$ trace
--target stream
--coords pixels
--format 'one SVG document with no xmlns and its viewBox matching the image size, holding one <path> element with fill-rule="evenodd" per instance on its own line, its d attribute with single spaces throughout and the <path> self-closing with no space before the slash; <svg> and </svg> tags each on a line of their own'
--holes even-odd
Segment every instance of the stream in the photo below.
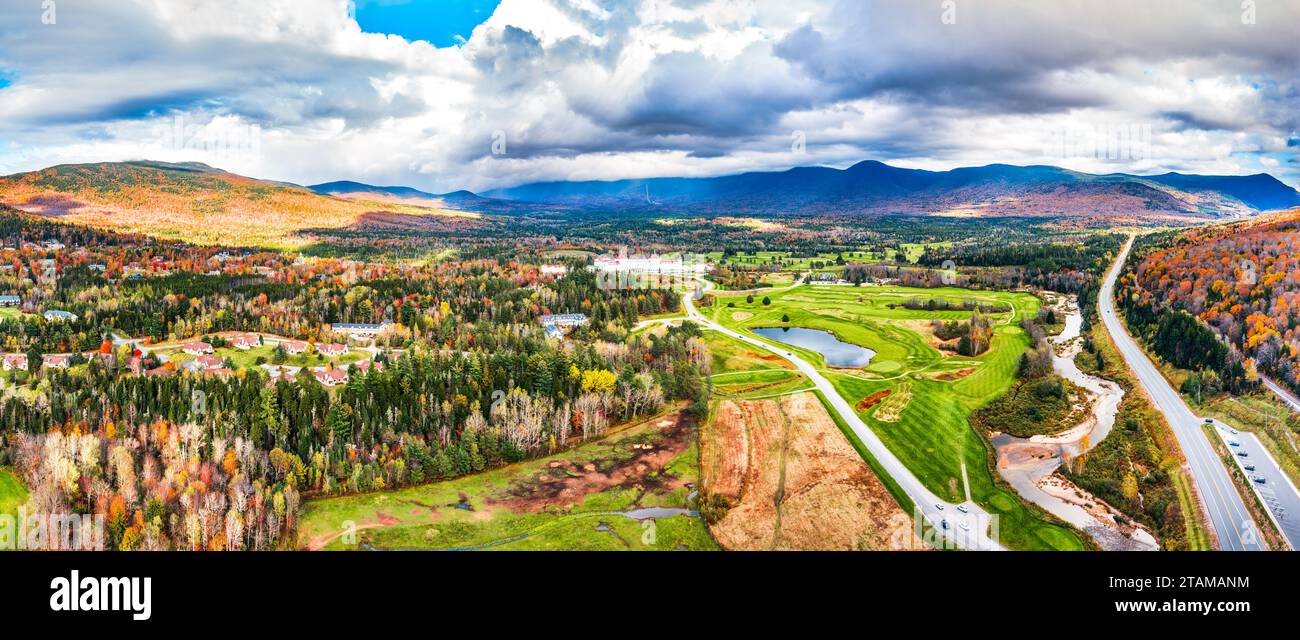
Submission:
<svg viewBox="0 0 1300 640">
<path fill-rule="evenodd" d="M 1056 310 L 1067 314 L 1063 332 L 1050 339 L 1054 349 L 1053 366 L 1055 373 L 1085 391 L 1093 409 L 1084 420 L 1075 426 L 1059 433 L 1021 438 L 999 433 L 992 434 L 991 441 L 998 454 L 998 472 L 1024 498 L 1088 534 L 1105 550 L 1157 550 L 1159 545 L 1150 533 L 1116 510 L 1054 472 L 1064 463 L 1086 453 L 1107 437 L 1113 427 L 1124 392 L 1116 383 L 1083 373 L 1074 361 L 1082 346 L 1081 332 L 1083 317 L 1072 295 Z"/>
</svg>

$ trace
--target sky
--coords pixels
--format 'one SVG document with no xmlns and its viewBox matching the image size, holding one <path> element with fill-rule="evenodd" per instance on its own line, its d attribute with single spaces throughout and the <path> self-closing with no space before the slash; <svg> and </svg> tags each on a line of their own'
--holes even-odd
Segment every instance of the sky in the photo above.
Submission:
<svg viewBox="0 0 1300 640">
<path fill-rule="evenodd" d="M 424 40 L 438 47 L 443 47 L 464 44 L 472 34 L 473 29 L 491 16 L 501 0 L 430 0 L 421 2 L 416 0 L 355 0 L 353 14 L 361 29 L 367 32 L 399 35 L 408 40 Z"/>
<path fill-rule="evenodd" d="M 1300 37 L 1300 0 L 932 0 L 224 0 L 36 0 L 0 4 L 0 175 L 65 163 L 132 160 L 199 161 L 245 175 L 305 184 L 343 179 L 445 192 L 464 188 L 478 191 L 543 180 L 717 175 L 809 165 L 846 166 L 868 158 L 904 167 L 939 169 L 995 163 L 1056 165 L 1087 172 L 1246 174 L 1265 172 L 1300 186 Z"/>
</svg>

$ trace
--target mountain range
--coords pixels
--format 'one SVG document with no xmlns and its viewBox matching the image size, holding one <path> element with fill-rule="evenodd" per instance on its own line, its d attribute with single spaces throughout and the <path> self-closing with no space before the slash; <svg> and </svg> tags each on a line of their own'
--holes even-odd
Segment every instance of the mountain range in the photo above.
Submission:
<svg viewBox="0 0 1300 640">
<path fill-rule="evenodd" d="M 534 183 L 477 194 L 465 191 L 436 194 L 405 186 L 375 186 L 353 181 L 330 182 L 309 187 L 242 176 L 203 164 L 140 161 L 65 165 L 0 177 L 0 205 L 107 229 L 213 244 L 297 246 L 313 241 L 313 233 L 330 230 L 409 231 L 478 228 L 490 222 L 483 215 L 584 212 L 600 214 L 781 215 L 878 216 L 895 214 L 973 217 L 1036 216 L 1056 218 L 1073 225 L 1161 224 L 1253 215 L 1262 211 L 1300 207 L 1300 193 L 1269 175 L 1209 176 L 1172 173 L 1150 176 L 1119 174 L 1094 175 L 1048 166 L 993 165 L 938 171 L 899 168 L 872 160 L 846 168 L 801 167 L 779 172 L 756 172 L 709 178 L 662 178 L 603 181 Z"/>
<path fill-rule="evenodd" d="M 1170 173 L 1145 177 L 1120 173 L 1095 175 L 1049 166 L 1016 166 L 1001 164 L 936 171 L 901 168 L 866 160 L 843 170 L 826 167 L 799 167 L 779 172 L 755 172 L 712 178 L 659 178 L 635 180 L 536 183 L 484 192 L 489 198 L 546 205 L 607 209 L 619 211 L 676 210 L 688 212 L 769 214 L 790 213 L 923 214 L 961 216 L 1018 215 L 1085 217 L 1140 221 L 1249 215 L 1261 211 L 1300 206 L 1300 193 L 1266 173 L 1247 176 L 1207 176 Z"/>
<path fill-rule="evenodd" d="M 353 181 L 344 180 L 313 185 L 308 188 L 315 193 L 353 200 L 363 200 L 411 204 L 466 211 L 472 211 L 497 207 L 508 207 L 509 203 L 483 197 L 466 190 L 462 190 L 441 194 L 435 194 L 404 186 L 375 186 Z"/>
</svg>

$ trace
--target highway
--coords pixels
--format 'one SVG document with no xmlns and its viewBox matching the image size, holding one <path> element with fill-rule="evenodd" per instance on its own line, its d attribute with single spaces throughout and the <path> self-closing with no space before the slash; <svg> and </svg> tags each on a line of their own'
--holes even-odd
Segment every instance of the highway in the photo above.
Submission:
<svg viewBox="0 0 1300 640">
<path fill-rule="evenodd" d="M 706 329 L 724 334 L 751 346 L 771 352 L 790 362 L 814 384 L 886 472 L 912 501 L 922 515 L 946 541 L 968 550 L 1006 550 L 1003 546 L 988 533 L 992 517 L 978 505 L 969 501 L 961 504 L 967 513 L 959 511 L 956 504 L 947 503 L 928 490 L 884 444 L 823 375 L 811 364 L 783 348 L 726 328 L 706 317 L 695 306 L 693 293 L 687 293 L 683 298 L 688 317 Z M 706 289 L 712 288 L 713 284 L 700 278 Z M 941 528 L 944 521 L 948 522 L 948 529 Z"/>
<path fill-rule="evenodd" d="M 1265 505 L 1275 525 L 1287 540 L 1289 546 L 1294 550 L 1300 542 L 1300 493 L 1254 434 L 1247 432 L 1238 432 L 1229 425 L 1216 420 L 1214 426 L 1225 447 L 1234 452 L 1234 459 L 1245 477 L 1249 478 L 1252 486 L 1261 503 Z"/>
<path fill-rule="evenodd" d="M 1300 399 L 1296 395 L 1273 380 L 1264 375 L 1260 375 L 1261 382 L 1277 397 L 1292 408 L 1293 411 L 1300 412 Z"/>
<path fill-rule="evenodd" d="M 1133 244 L 1131 237 L 1108 272 L 1099 294 L 1099 312 L 1104 325 L 1137 378 L 1158 410 L 1163 414 L 1170 425 L 1183 452 L 1210 524 L 1222 550 L 1266 550 L 1241 497 L 1237 492 L 1222 461 L 1216 454 L 1202 429 L 1203 420 L 1195 415 L 1178 393 L 1161 374 L 1149 357 L 1127 332 L 1117 314 L 1113 299 L 1115 282 L 1126 261 Z"/>
</svg>

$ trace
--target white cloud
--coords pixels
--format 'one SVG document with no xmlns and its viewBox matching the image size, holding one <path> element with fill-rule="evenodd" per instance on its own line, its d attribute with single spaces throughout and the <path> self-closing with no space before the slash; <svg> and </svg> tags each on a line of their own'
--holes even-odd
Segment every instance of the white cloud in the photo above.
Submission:
<svg viewBox="0 0 1300 640">
<path fill-rule="evenodd" d="M 1053 164 L 1084 171 L 1250 173 L 1267 169 L 1295 184 L 1300 173 L 1288 141 L 1300 137 L 1300 81 L 1292 28 L 1300 19 L 1295 3 L 1262 5 L 1258 25 L 1241 25 L 1239 12 L 1212 0 L 1139 8 L 1111 0 L 1074 4 L 1049 12 L 1020 0 L 960 2 L 957 25 L 942 25 L 936 3 L 863 3 L 857 0 L 505 0 L 460 48 L 361 32 L 343 0 L 139 0 L 60 5 L 58 25 L 41 26 L 27 6 L 0 7 L 0 70 L 13 80 L 0 96 L 0 173 L 27 170 L 58 163 L 148 158 L 203 161 L 244 174 L 303 183 L 347 179 L 445 190 L 490 188 L 537 180 L 716 174 L 823 163 L 842 166 L 868 158 L 933 169 L 984 163 Z M 1053 136 L 1101 137 L 1125 126 L 1148 131 L 1140 157 L 1101 157 L 1053 147 Z M 257 131 L 254 149 L 158 144 L 159 135 L 179 118 L 203 131 Z M 790 151 L 795 130 L 807 137 L 805 154 Z M 505 133 L 506 156 L 491 154 L 496 133 Z"/>
</svg>

